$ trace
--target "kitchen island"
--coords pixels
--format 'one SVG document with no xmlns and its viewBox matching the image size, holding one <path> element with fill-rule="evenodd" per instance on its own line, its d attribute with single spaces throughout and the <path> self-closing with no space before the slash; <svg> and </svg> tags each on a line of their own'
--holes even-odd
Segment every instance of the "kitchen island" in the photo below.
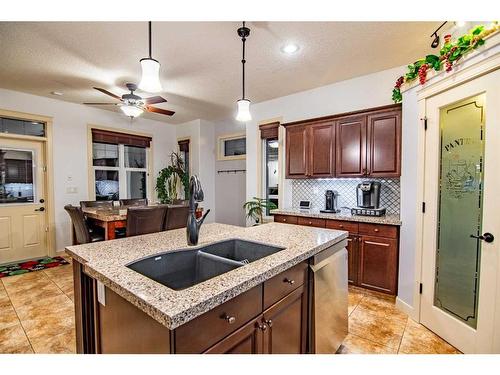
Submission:
<svg viewBox="0 0 500 375">
<path fill-rule="evenodd" d="M 330 248 L 344 248 L 348 233 L 344 231 L 271 223 L 255 227 L 245 228 L 215 223 L 202 226 L 199 246 L 187 249 L 185 229 L 181 229 L 110 241 L 67 247 L 67 251 L 73 259 L 77 337 L 77 352 L 82 353 L 156 353 L 293 352 L 304 353 L 309 351 L 311 310 L 309 262 L 314 256 Z M 188 287 L 174 290 L 130 268 L 130 264 L 142 259 L 183 249 L 188 251 L 229 239 L 244 240 L 279 247 L 279 251 Z"/>
</svg>

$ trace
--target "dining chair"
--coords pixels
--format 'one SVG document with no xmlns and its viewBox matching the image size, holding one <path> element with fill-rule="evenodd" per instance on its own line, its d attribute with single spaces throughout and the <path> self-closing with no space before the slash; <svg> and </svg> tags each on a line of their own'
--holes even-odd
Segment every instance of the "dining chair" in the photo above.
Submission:
<svg viewBox="0 0 500 375">
<path fill-rule="evenodd" d="M 109 200 L 104 200 L 100 201 L 80 201 L 80 206 L 82 209 L 87 208 L 113 208 L 113 201 Z"/>
<path fill-rule="evenodd" d="M 120 206 L 147 206 L 148 204 L 148 200 L 146 199 L 120 199 L 119 202 L 120 202 Z"/>
<path fill-rule="evenodd" d="M 167 208 L 165 206 L 145 207 L 134 207 L 134 206 L 127 209 L 126 237 L 158 232 L 162 232 Z"/>
<path fill-rule="evenodd" d="M 183 228 L 187 226 L 187 221 L 189 213 L 189 206 L 168 206 L 167 209 L 165 221 L 163 228 L 163 230 L 170 230 L 174 229 Z"/>
<path fill-rule="evenodd" d="M 104 235 L 98 232 L 90 230 L 83 213 L 81 208 L 76 206 L 71 205 L 67 205 L 63 207 L 68 213 L 71 219 L 73 226 L 77 244 L 82 244 L 94 242 L 103 241 L 104 239 Z"/>
</svg>

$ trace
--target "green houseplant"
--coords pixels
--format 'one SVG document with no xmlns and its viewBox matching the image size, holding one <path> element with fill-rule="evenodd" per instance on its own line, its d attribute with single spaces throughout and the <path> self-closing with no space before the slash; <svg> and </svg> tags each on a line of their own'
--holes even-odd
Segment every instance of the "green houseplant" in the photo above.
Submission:
<svg viewBox="0 0 500 375">
<path fill-rule="evenodd" d="M 189 199 L 189 176 L 184 167 L 184 162 L 178 153 L 172 152 L 170 156 L 170 165 L 160 171 L 156 183 L 156 189 L 160 203 L 164 204 L 168 204 L 172 203 L 179 198 L 178 193 L 179 189 L 178 188 L 181 184 L 184 191 L 184 199 Z"/>
<path fill-rule="evenodd" d="M 270 209 L 275 209 L 278 207 L 274 203 L 266 199 L 255 197 L 253 199 L 244 203 L 243 207 L 246 211 L 247 218 L 253 219 L 257 225 L 263 223 L 263 214 L 264 210 Z"/>
</svg>

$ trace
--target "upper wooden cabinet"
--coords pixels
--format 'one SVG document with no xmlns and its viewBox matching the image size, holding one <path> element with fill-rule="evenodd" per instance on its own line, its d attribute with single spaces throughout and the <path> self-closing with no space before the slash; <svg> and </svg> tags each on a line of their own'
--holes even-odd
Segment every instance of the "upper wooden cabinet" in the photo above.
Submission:
<svg viewBox="0 0 500 375">
<path fill-rule="evenodd" d="M 303 178 L 307 176 L 307 163 L 308 159 L 307 154 L 307 135 L 306 137 L 307 128 L 303 125 L 288 128 L 286 132 L 286 161 L 287 165 L 286 176 L 288 178 Z"/>
<path fill-rule="evenodd" d="M 334 177 L 334 134 L 335 130 L 332 121 L 298 125 L 289 127 L 286 132 L 286 178 Z"/>
<path fill-rule="evenodd" d="M 355 177 L 400 177 L 401 161 L 401 109 L 399 105 L 376 108 L 372 109 L 294 123 L 284 124 L 286 128 L 286 178 Z"/>
<path fill-rule="evenodd" d="M 366 116 L 361 116 L 357 117 L 350 117 L 338 120 L 336 123 L 336 131 L 337 135 L 336 144 L 336 176 L 341 177 L 356 177 L 365 176 L 367 171 L 366 160 Z"/>
<path fill-rule="evenodd" d="M 367 162 L 368 174 L 373 177 L 395 177 L 400 176 L 401 130 L 401 111 L 390 111 L 367 116 L 367 151 L 368 149 Z"/>
</svg>

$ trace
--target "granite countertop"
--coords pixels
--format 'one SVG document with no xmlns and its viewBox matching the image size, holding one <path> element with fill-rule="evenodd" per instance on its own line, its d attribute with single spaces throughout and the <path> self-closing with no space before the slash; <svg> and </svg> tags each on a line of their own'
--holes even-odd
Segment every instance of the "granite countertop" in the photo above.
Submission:
<svg viewBox="0 0 500 375">
<path fill-rule="evenodd" d="M 297 216 L 319 218 L 337 220 L 341 220 L 376 224 L 397 225 L 401 225 L 401 223 L 399 215 L 389 214 L 379 217 L 352 215 L 350 210 L 342 209 L 341 212 L 335 214 L 331 213 L 321 213 L 320 210 L 292 208 L 285 208 L 283 209 L 279 209 L 271 210 L 271 214 L 292 215 Z"/>
<path fill-rule="evenodd" d="M 144 257 L 162 252 L 186 247 L 186 232 L 184 228 L 175 230 L 109 241 L 66 247 L 67 252 L 76 260 L 84 265 L 84 271 L 171 330 L 174 329 L 302 261 L 339 242 L 348 236 L 348 232 L 335 230 L 275 223 L 270 223 L 254 227 L 245 228 L 222 224 L 212 223 L 201 226 L 199 246 L 210 243 L 233 238 L 260 242 L 286 248 L 281 251 L 183 290 L 176 291 L 154 281 L 126 267 L 126 264 Z"/>
</svg>

